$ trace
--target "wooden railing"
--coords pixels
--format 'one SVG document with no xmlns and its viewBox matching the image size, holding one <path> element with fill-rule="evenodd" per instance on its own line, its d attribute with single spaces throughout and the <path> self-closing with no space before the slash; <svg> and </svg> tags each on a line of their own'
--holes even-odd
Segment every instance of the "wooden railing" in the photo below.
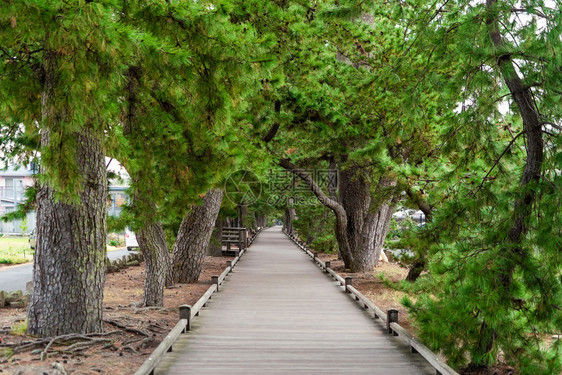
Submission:
<svg viewBox="0 0 562 375">
<path fill-rule="evenodd" d="M 258 235 L 263 229 L 263 227 L 260 227 L 252 234 L 248 240 L 248 246 L 251 246 L 253 242 L 254 242 Z"/>
<path fill-rule="evenodd" d="M 379 308 L 370 300 L 356 289 L 352 284 L 352 277 L 342 277 L 335 272 L 331 267 L 330 261 L 323 262 L 318 258 L 317 253 L 313 253 L 304 242 L 294 235 L 284 232 L 295 244 L 309 256 L 310 256 L 315 263 L 341 285 L 347 293 L 366 309 L 372 311 L 375 319 L 380 320 L 386 327 L 386 331 L 390 334 L 401 337 L 407 341 L 410 347 L 411 353 L 419 353 L 427 362 L 431 364 L 436 371 L 436 375 L 459 375 L 456 371 L 439 359 L 440 358 L 422 343 L 412 334 L 399 325 L 398 320 L 398 310 L 391 309 L 384 312 Z"/>
<path fill-rule="evenodd" d="M 135 375 L 153 375 L 155 369 L 164 357 L 165 354 L 172 351 L 173 345 L 182 334 L 188 332 L 191 328 L 191 322 L 194 317 L 198 316 L 201 309 L 206 306 L 207 302 L 212 297 L 213 293 L 217 292 L 228 275 L 239 261 L 242 256 L 246 253 L 247 249 L 241 249 L 236 257 L 231 261 L 226 261 L 226 267 L 220 276 L 211 276 L 212 284 L 205 293 L 193 306 L 185 305 L 180 306 L 179 313 L 179 321 L 142 365 L 135 373 Z M 260 228 L 250 239 L 249 244 L 253 242 L 261 230 Z"/>
</svg>

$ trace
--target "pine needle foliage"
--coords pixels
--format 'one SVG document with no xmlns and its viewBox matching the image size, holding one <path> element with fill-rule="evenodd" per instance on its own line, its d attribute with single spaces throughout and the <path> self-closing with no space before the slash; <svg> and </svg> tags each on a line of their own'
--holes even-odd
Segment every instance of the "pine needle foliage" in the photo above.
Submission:
<svg viewBox="0 0 562 375">
<path fill-rule="evenodd" d="M 423 290 L 416 302 L 405 300 L 406 305 L 415 316 L 423 338 L 434 350 L 441 351 L 455 367 L 478 367 L 495 365 L 500 358 L 514 365 L 524 374 L 549 374 L 561 372 L 560 341 L 549 342 L 548 337 L 561 328 L 562 300 L 560 241 L 560 138 L 559 134 L 560 106 L 553 103 L 560 100 L 560 62 L 555 51 L 561 48 L 559 37 L 560 12 L 540 1 L 526 3 L 521 7 L 506 1 L 495 4 L 489 0 L 488 4 L 456 2 L 441 4 L 421 4 L 396 11 L 397 21 L 410 24 L 419 46 L 432 52 L 427 58 L 429 71 L 433 78 L 421 83 L 424 90 L 431 90 L 434 79 L 450 76 L 450 81 L 443 81 L 435 97 L 449 105 L 449 111 L 437 115 L 442 121 L 433 125 L 441 138 L 439 163 L 424 163 L 424 173 L 434 180 L 424 189 L 431 190 L 437 208 L 434 219 L 420 245 L 429 247 L 429 273 L 418 281 L 416 288 Z M 534 109 L 543 123 L 544 151 L 540 178 L 528 182 L 522 177 L 533 161 L 520 107 L 511 96 L 505 80 L 518 74 L 531 92 Z M 490 35 L 493 20 L 497 20 L 504 43 L 501 49 L 493 45 Z M 506 71 L 500 63 L 508 56 L 517 67 L 517 71 Z M 517 238 L 514 224 L 522 219 L 524 224 Z M 553 128 L 544 127 L 548 123 L 554 124 Z"/>
</svg>

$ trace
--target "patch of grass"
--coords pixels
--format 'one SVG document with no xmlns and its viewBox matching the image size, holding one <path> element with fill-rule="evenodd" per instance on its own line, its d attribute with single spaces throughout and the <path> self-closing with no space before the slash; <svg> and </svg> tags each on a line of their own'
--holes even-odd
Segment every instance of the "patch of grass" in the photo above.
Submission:
<svg viewBox="0 0 562 375">
<path fill-rule="evenodd" d="M 10 359 L 13 355 L 13 349 L 11 348 L 2 348 L 4 349 L 0 350 L 0 358 Z"/>
<path fill-rule="evenodd" d="M 28 322 L 27 319 L 23 321 L 15 324 L 13 325 L 11 330 L 11 334 L 18 335 L 25 335 L 28 326 Z"/>
<path fill-rule="evenodd" d="M 11 265 L 26 263 L 31 261 L 32 260 L 26 257 L 21 257 L 10 255 L 8 257 L 0 258 L 0 264 L 4 264 Z"/>
<path fill-rule="evenodd" d="M 17 264 L 29 262 L 33 260 L 34 251 L 29 247 L 28 238 L 26 237 L 0 237 L 0 264 Z"/>
</svg>

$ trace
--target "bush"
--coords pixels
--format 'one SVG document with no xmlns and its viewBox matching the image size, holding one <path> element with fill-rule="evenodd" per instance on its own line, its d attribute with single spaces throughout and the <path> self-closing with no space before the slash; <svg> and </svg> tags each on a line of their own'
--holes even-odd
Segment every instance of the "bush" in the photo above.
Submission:
<svg viewBox="0 0 562 375">
<path fill-rule="evenodd" d="M 316 238 L 311 244 L 312 248 L 318 251 L 329 253 L 333 253 L 337 252 L 338 247 L 337 242 L 334 235 L 329 234 Z"/>
<path fill-rule="evenodd" d="M 110 246 L 117 247 L 119 244 L 117 240 L 110 240 L 109 243 Z"/>
</svg>

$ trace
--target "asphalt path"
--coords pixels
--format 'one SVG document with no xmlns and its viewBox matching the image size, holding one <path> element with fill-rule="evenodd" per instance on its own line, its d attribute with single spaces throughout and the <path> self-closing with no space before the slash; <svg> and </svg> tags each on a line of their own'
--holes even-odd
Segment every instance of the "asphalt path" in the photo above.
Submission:
<svg viewBox="0 0 562 375">
<path fill-rule="evenodd" d="M 10 292 L 18 290 L 26 291 L 26 283 L 32 280 L 33 263 L 25 263 L 27 264 L 6 267 L 0 268 L 0 290 L 8 291 Z M 130 253 L 124 248 L 119 248 L 116 250 L 110 251 L 107 253 L 110 260 L 121 258 L 121 257 Z"/>
</svg>

